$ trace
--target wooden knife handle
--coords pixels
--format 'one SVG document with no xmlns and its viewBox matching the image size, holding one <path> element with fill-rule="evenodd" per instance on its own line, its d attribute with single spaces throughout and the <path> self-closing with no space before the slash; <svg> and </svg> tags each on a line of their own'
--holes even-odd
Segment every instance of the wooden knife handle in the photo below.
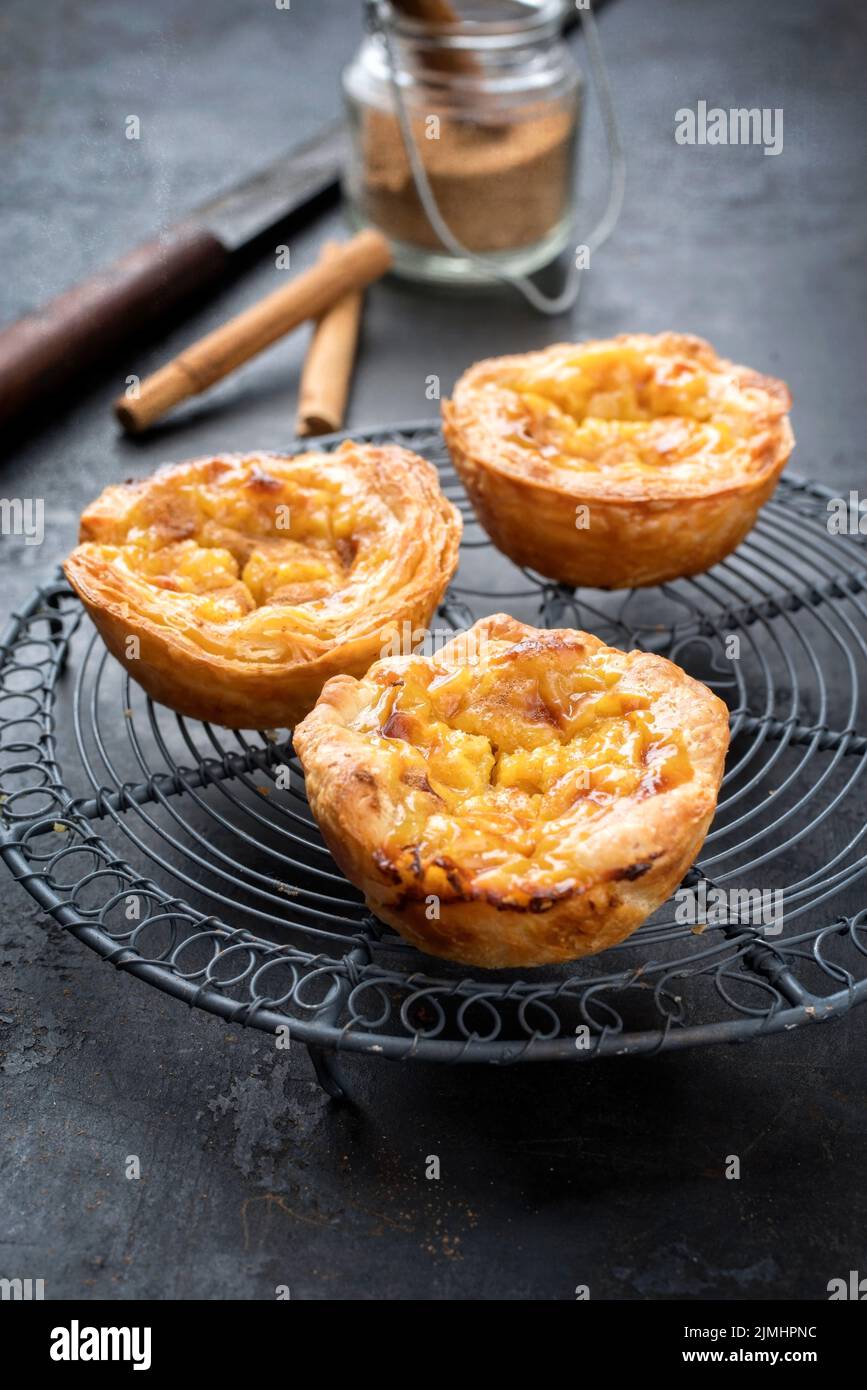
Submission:
<svg viewBox="0 0 867 1390">
<path fill-rule="evenodd" d="M 227 268 L 229 254 L 217 237 L 199 226 L 176 227 L 164 237 L 145 244 L 86 281 L 0 331 L 0 424 L 5 424 L 69 387 L 75 378 L 104 359 L 125 342 L 147 330 L 185 298 L 215 282 Z M 118 365 L 119 374 L 126 375 L 122 364 Z"/>
</svg>

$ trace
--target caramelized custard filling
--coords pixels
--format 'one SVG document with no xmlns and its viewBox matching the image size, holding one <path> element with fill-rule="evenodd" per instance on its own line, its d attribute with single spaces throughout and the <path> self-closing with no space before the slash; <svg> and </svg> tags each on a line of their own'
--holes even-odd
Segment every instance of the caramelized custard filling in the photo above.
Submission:
<svg viewBox="0 0 867 1390">
<path fill-rule="evenodd" d="M 116 515 L 101 518 L 97 539 L 83 541 L 82 550 L 95 552 L 101 565 L 115 574 L 118 587 L 159 624 L 182 632 L 201 649 L 222 655 L 227 649 L 239 660 L 286 660 L 286 642 L 294 643 L 298 660 L 325 641 L 377 630 L 377 597 L 398 592 L 423 568 L 428 539 L 418 530 L 408 534 L 398 499 L 370 485 L 369 473 L 355 472 L 340 452 L 312 463 L 251 458 L 232 462 L 216 459 L 185 477 L 170 473 L 131 495 Z"/>
<path fill-rule="evenodd" d="M 752 468 L 756 410 L 764 407 L 764 394 L 739 382 L 734 371 L 712 370 L 688 355 L 639 350 L 627 345 L 566 346 L 560 353 L 546 353 L 543 360 L 489 381 L 481 389 L 496 396 L 499 438 L 518 449 L 539 455 L 572 472 L 606 471 L 624 479 L 663 469 L 672 477 L 690 477 L 701 471 L 732 477 Z"/>
<path fill-rule="evenodd" d="M 171 600 L 193 609 L 205 620 L 222 624 L 266 605 L 304 605 L 328 598 L 345 585 L 357 554 L 357 510 L 338 488 L 302 476 L 289 480 L 273 476 L 261 467 L 247 468 L 232 486 L 190 485 L 175 488 L 171 497 L 146 495 L 128 511 L 114 545 L 102 545 L 105 558 Z"/>
<path fill-rule="evenodd" d="M 543 889 L 548 896 L 576 888 L 575 868 L 567 869 L 560 849 L 568 835 L 572 865 L 575 845 L 618 809 L 690 780 L 693 768 L 679 732 L 659 726 L 649 697 L 632 689 L 609 655 L 588 652 L 576 643 L 553 640 L 493 645 L 483 664 L 448 664 L 416 657 L 398 677 L 387 669 L 370 672 L 380 691 L 354 718 L 351 727 L 387 754 L 388 782 L 398 813 L 380 863 L 416 878 L 431 893 L 497 888 L 510 901 L 526 901 Z"/>
</svg>

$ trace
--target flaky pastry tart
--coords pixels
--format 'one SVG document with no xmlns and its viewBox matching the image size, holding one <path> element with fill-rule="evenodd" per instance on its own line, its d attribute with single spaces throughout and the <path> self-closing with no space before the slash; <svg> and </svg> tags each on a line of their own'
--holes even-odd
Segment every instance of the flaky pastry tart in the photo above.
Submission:
<svg viewBox="0 0 867 1390">
<path fill-rule="evenodd" d="M 702 339 L 670 332 L 554 346 L 545 350 L 480 362 L 460 377 L 451 400 L 443 403 L 444 432 L 454 461 L 480 521 L 498 547 L 516 563 L 573 586 L 616 588 L 647 585 L 704 571 L 733 551 L 754 524 L 759 509 L 772 493 L 795 443 L 787 415 L 791 399 L 784 383 L 724 360 Z"/>
<path fill-rule="evenodd" d="M 456 567 L 461 530 L 459 514 L 442 494 L 434 466 L 406 449 L 345 444 L 334 452 L 284 457 L 264 454 L 200 459 L 165 467 L 146 480 L 109 487 L 82 515 L 79 544 L 64 567 L 110 650 L 153 698 L 186 715 L 237 728 L 291 727 L 312 707 L 326 679 L 339 672 L 361 674 L 384 651 L 387 632 L 397 624 L 427 625 Z"/>
<path fill-rule="evenodd" d="M 294 745 L 304 767 L 309 803 L 335 860 L 378 916 L 425 952 L 488 968 L 548 964 L 591 954 L 623 940 L 671 894 L 700 850 L 714 811 L 728 743 L 728 712 L 721 700 L 669 661 L 651 653 L 618 651 L 583 631 L 534 629 L 504 615 L 483 619 L 431 657 L 412 655 L 381 659 L 361 680 L 339 675 L 327 683 L 314 709 L 295 731 Z"/>
</svg>

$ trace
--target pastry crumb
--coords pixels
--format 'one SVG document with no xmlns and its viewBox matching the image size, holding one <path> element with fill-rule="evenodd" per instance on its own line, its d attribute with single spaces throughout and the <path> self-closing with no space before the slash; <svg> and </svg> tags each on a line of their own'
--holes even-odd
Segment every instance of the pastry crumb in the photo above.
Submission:
<svg viewBox="0 0 867 1390">
<path fill-rule="evenodd" d="M 299 889 L 280 881 L 275 880 L 271 883 L 275 890 L 287 896 L 298 896 Z"/>
</svg>

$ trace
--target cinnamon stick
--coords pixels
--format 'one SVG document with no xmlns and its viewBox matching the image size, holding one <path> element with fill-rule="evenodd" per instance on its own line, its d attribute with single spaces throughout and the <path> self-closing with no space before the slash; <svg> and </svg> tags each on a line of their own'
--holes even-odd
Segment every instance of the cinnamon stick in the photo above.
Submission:
<svg viewBox="0 0 867 1390">
<path fill-rule="evenodd" d="M 459 17 L 449 0 L 391 0 L 393 8 L 400 13 L 425 23 L 451 25 L 459 23 Z"/>
<path fill-rule="evenodd" d="M 387 238 L 369 228 L 338 247 L 327 260 L 321 260 L 313 267 L 189 347 L 141 383 L 138 397 L 122 396 L 115 402 L 115 412 L 124 429 L 133 433 L 146 428 L 172 407 L 207 388 L 299 324 L 320 315 L 349 291 L 359 290 L 382 276 L 390 268 L 392 257 Z"/>
<path fill-rule="evenodd" d="M 341 297 L 318 320 L 303 368 L 295 433 L 299 437 L 313 436 L 333 432 L 342 427 L 355 356 L 363 299 L 362 290 L 353 290 Z M 339 249 L 336 243 L 330 242 L 323 249 L 321 260 L 326 263 L 332 260 Z"/>
<path fill-rule="evenodd" d="M 424 25 L 441 26 L 457 25 L 462 21 L 449 0 L 391 0 L 392 7 L 397 13 Z M 421 64 L 431 70 L 471 74 L 479 74 L 480 65 L 471 54 L 464 51 L 445 47 L 438 49 L 432 45 L 418 54 Z"/>
</svg>

